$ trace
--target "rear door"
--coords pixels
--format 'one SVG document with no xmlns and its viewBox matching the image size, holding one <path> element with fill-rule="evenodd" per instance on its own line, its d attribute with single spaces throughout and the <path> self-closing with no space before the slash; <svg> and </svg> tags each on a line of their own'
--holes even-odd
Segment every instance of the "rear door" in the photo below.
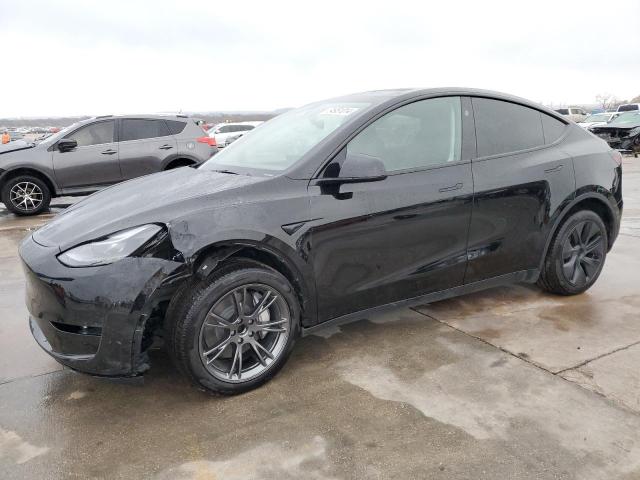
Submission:
<svg viewBox="0 0 640 480">
<path fill-rule="evenodd" d="M 357 135 L 345 148 L 350 153 L 375 156 L 382 160 L 388 173 L 386 180 L 374 182 L 342 185 L 339 192 L 326 191 L 312 184 L 310 190 L 311 211 L 317 225 L 311 232 L 312 260 L 316 277 L 319 322 L 360 310 L 457 286 L 462 284 L 466 263 L 466 247 L 473 189 L 470 160 L 462 138 L 463 125 L 471 121 L 470 104 L 462 114 L 460 97 L 445 97 L 418 101 L 398 108 L 378 119 Z M 341 161 L 343 150 L 326 169 Z"/>
<path fill-rule="evenodd" d="M 473 173 L 475 189 L 472 215 L 469 234 L 469 261 L 464 283 L 468 283 L 514 272 L 538 268 L 550 224 L 550 218 L 560 205 L 572 198 L 575 187 L 572 159 L 554 143 L 564 135 L 567 125 L 557 119 L 537 110 L 514 103 L 488 98 L 472 98 L 477 140 L 477 156 L 473 161 Z"/>
<path fill-rule="evenodd" d="M 90 189 L 94 187 L 112 184 L 122 180 L 118 157 L 118 146 L 115 136 L 115 120 L 111 119 L 89 124 L 79 128 L 65 137 L 76 141 L 78 145 L 73 151 L 61 152 L 54 148 L 53 153 L 53 164 L 56 177 L 62 188 L 85 188 Z"/>
<path fill-rule="evenodd" d="M 171 134 L 168 126 L 164 119 L 119 118 L 119 137 L 120 165 L 124 179 L 129 179 L 160 171 L 169 160 L 177 154 L 177 142 Z"/>
</svg>

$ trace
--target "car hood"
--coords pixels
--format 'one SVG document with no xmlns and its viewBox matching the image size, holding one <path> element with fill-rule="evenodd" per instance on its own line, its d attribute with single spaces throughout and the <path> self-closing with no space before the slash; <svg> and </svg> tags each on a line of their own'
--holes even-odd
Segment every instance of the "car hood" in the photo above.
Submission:
<svg viewBox="0 0 640 480">
<path fill-rule="evenodd" d="M 22 140 L 18 140 L 5 144 L 0 144 L 0 155 L 5 154 L 11 152 L 15 152 L 20 150 L 24 150 L 33 148 L 37 145 L 31 142 L 27 142 Z"/>
<path fill-rule="evenodd" d="M 593 127 L 598 130 L 597 131 L 601 132 L 612 131 L 623 130 L 623 131 L 636 129 L 636 128 L 640 127 L 640 124 L 636 125 L 620 125 L 620 126 L 605 124 L 607 125 L 597 126 Z"/>
<path fill-rule="evenodd" d="M 62 251 L 81 243 L 108 235 L 120 230 L 148 223 L 159 223 L 168 224 L 196 211 L 217 208 L 246 201 L 251 191 L 251 186 L 265 180 L 265 178 L 221 173 L 186 167 L 141 177 L 107 188 L 92 195 L 70 207 L 48 224 L 35 232 L 32 239 L 44 246 L 57 247 Z"/>
</svg>

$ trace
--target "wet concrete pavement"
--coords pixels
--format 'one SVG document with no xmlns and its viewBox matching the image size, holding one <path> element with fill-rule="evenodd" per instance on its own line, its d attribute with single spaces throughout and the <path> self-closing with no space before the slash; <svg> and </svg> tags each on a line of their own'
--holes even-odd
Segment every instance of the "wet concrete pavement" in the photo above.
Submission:
<svg viewBox="0 0 640 480">
<path fill-rule="evenodd" d="M 38 349 L 28 333 L 20 267 L 15 254 L 25 223 L 0 232 L 0 478 L 319 479 L 439 478 L 444 479 L 640 479 L 640 268 L 640 162 L 628 157 L 625 161 L 625 216 L 622 233 L 596 286 L 583 296 L 568 298 L 549 296 L 529 286 L 500 288 L 411 310 L 400 309 L 302 339 L 282 372 L 261 389 L 233 398 L 211 397 L 192 388 L 178 375 L 161 350 L 153 353 L 151 369 L 142 385 L 122 385 L 63 370 Z M 0 212 L 0 228 L 14 220 Z"/>
</svg>

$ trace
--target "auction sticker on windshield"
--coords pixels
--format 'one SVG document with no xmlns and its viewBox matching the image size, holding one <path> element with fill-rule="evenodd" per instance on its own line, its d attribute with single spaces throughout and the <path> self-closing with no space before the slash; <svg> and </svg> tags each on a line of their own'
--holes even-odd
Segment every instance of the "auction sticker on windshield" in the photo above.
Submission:
<svg viewBox="0 0 640 480">
<path fill-rule="evenodd" d="M 359 110 L 361 108 L 353 107 L 330 107 L 320 112 L 320 115 L 333 115 L 346 116 L 351 114 Z"/>
</svg>

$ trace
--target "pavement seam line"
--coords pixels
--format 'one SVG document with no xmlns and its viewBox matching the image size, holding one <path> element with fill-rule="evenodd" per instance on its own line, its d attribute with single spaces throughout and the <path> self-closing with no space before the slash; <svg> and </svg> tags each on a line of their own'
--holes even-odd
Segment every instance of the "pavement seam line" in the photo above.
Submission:
<svg viewBox="0 0 640 480">
<path fill-rule="evenodd" d="M 640 344 L 640 340 L 627 345 L 620 347 L 592 358 L 584 361 L 574 366 L 563 369 L 554 373 L 558 375 L 568 371 L 577 369 L 590 363 L 621 351 L 623 351 L 632 347 Z"/>
<path fill-rule="evenodd" d="M 417 310 L 413 308 L 410 308 L 417 313 L 433 320 L 452 329 L 465 335 L 480 341 L 485 344 L 497 349 L 534 367 L 550 374 L 555 375 L 555 373 L 532 361 L 517 355 L 510 351 L 504 348 L 494 344 L 482 338 L 465 331 L 450 324 L 445 321 L 439 319 L 423 312 Z"/>
<path fill-rule="evenodd" d="M 0 381 L 0 387 L 19 381 L 27 379 L 36 378 L 44 376 L 58 373 L 63 372 L 67 369 L 63 368 L 61 369 L 48 372 L 44 372 L 39 374 L 33 375 L 29 375 L 15 378 L 4 381 Z"/>
<path fill-rule="evenodd" d="M 539 370 L 547 373 L 551 375 L 575 386 L 589 393 L 603 398 L 614 407 L 635 415 L 640 417 L 640 412 L 632 409 L 616 400 L 564 377 L 559 374 L 583 365 L 575 366 L 555 373 L 534 362 L 519 356 L 509 351 L 502 347 L 495 345 L 484 339 L 464 331 L 444 321 L 411 307 L 410 309 L 421 315 L 426 317 L 466 336 L 473 338 L 506 354 L 532 366 Z M 589 362 L 631 347 L 640 343 L 639 341 L 600 356 L 584 363 L 585 364 Z"/>
</svg>

